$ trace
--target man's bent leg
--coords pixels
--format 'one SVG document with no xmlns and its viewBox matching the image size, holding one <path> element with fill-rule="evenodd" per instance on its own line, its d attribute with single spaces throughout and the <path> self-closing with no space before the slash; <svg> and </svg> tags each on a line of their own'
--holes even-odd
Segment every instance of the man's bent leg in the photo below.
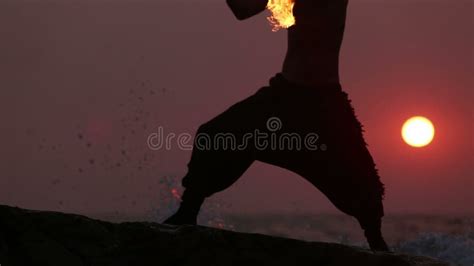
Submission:
<svg viewBox="0 0 474 266">
<path fill-rule="evenodd" d="M 201 206 L 206 198 L 217 192 L 224 190 L 232 185 L 248 168 L 253 162 L 252 158 L 241 153 L 236 153 L 230 156 L 222 154 L 220 158 L 215 160 L 211 160 L 205 159 L 206 155 L 199 152 L 193 152 L 193 156 L 191 160 L 198 158 L 201 163 L 209 166 L 208 170 L 201 171 L 190 167 L 188 174 L 184 177 L 182 182 L 185 189 L 181 198 L 180 206 L 178 210 L 174 215 L 167 219 L 164 223 L 177 225 L 186 224 L 191 224 L 193 225 L 197 223 L 197 219 Z"/>
<path fill-rule="evenodd" d="M 176 214 L 167 219 L 164 223 L 177 225 L 184 224 L 196 224 L 199 211 L 201 206 L 206 198 L 217 192 L 224 190 L 229 187 L 238 180 L 254 161 L 253 156 L 248 151 L 230 150 L 202 150 L 195 146 L 188 167 L 188 174 L 182 179 L 182 184 L 185 190 L 181 198 L 181 204 Z M 210 132 L 207 134 L 215 135 L 209 131 L 203 131 L 200 129 L 197 133 Z"/>
<path fill-rule="evenodd" d="M 381 218 L 384 214 L 382 201 L 384 193 L 384 187 L 380 180 L 374 161 L 367 148 L 362 133 L 362 126 L 355 116 L 354 111 L 345 93 L 342 92 L 335 96 L 329 95 L 320 107 L 312 112 L 310 116 L 312 123 L 308 123 L 305 114 L 294 113 L 296 108 L 283 112 L 285 119 L 281 119 L 289 132 L 296 132 L 301 135 L 305 132 L 313 132 L 318 134 L 318 144 L 325 144 L 325 149 L 290 151 L 264 151 L 257 154 L 257 160 L 276 165 L 297 173 L 306 179 L 323 192 L 336 207 L 343 212 L 354 217 L 359 221 L 372 250 L 388 251 L 388 248 L 381 234 Z M 299 102 L 304 103 L 306 98 L 317 99 L 309 96 L 300 98 Z"/>
<path fill-rule="evenodd" d="M 364 231 L 364 234 L 370 247 L 374 251 L 389 251 L 388 245 L 386 243 L 382 235 L 381 228 L 381 217 L 373 217 L 371 218 L 357 218 L 361 227 Z"/>
<path fill-rule="evenodd" d="M 182 184 L 185 189 L 180 207 L 176 213 L 165 221 L 164 223 L 177 225 L 182 224 L 196 224 L 197 217 L 201 206 L 205 199 L 215 193 L 224 190 L 229 187 L 247 170 L 254 160 L 254 153 L 251 146 L 247 144 L 245 135 L 255 130 L 257 126 L 265 125 L 264 120 L 265 115 L 261 110 L 264 106 L 266 97 L 263 97 L 261 92 L 256 94 L 234 105 L 227 110 L 210 121 L 200 126 L 196 135 L 191 159 L 188 165 L 188 174 L 182 179 Z"/>
</svg>

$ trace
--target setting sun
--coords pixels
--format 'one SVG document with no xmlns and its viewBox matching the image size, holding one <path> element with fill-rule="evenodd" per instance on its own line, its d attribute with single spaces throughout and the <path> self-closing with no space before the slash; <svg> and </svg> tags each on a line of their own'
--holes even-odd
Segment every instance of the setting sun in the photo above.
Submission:
<svg viewBox="0 0 474 266">
<path fill-rule="evenodd" d="M 415 147 L 423 147 L 431 143 L 434 137 L 435 131 L 434 127 L 431 121 L 424 117 L 420 116 L 416 116 L 407 120 L 403 125 L 401 133 L 404 141 L 409 145 Z"/>
</svg>

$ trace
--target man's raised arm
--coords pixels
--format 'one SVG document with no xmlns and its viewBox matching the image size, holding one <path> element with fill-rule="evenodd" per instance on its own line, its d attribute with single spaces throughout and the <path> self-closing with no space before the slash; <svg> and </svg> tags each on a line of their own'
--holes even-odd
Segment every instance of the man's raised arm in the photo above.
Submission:
<svg viewBox="0 0 474 266">
<path fill-rule="evenodd" d="M 249 18 L 265 10 L 268 0 L 226 0 L 228 5 L 234 14 L 237 19 L 242 20 Z"/>
</svg>

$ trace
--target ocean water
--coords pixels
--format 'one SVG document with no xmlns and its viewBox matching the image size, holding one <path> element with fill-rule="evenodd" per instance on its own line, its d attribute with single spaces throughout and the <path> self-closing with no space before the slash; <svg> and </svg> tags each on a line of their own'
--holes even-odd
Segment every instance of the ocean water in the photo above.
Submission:
<svg viewBox="0 0 474 266">
<path fill-rule="evenodd" d="M 467 216 L 452 216 L 417 214 L 390 214 L 383 218 L 383 233 L 392 250 L 401 253 L 433 257 L 456 265 L 470 266 L 474 265 L 474 244 L 473 217 Z M 340 214 L 311 214 L 285 213 L 283 214 L 245 215 L 233 214 L 221 219 L 222 225 L 236 231 L 260 233 L 312 241 L 320 241 L 333 242 L 362 247 L 368 247 L 362 232 L 357 222 L 354 218 Z"/>
<path fill-rule="evenodd" d="M 206 203 L 201 210 L 198 220 L 200 225 L 247 233 L 255 233 L 309 241 L 315 241 L 330 242 L 368 248 L 363 232 L 355 218 L 339 213 L 311 213 L 296 211 L 269 212 L 265 213 L 246 213 L 231 211 L 231 207 L 222 202 L 211 198 Z M 393 214 L 387 213 L 383 219 L 382 231 L 386 241 L 394 252 L 425 256 L 436 258 L 454 265 L 469 266 L 474 266 L 474 215 L 463 214 L 450 215 L 436 214 L 406 213 Z M 111 221 L 135 221 L 146 220 L 156 222 L 161 222 L 175 211 L 178 206 L 180 192 L 175 190 L 178 184 L 175 178 L 162 178 L 160 185 L 162 189 L 158 200 L 163 203 L 160 208 L 153 209 L 147 214 L 130 216 L 124 213 L 109 215 L 97 215 L 94 217 Z"/>
<path fill-rule="evenodd" d="M 247 233 L 255 233 L 309 241 L 318 241 L 338 243 L 348 245 L 368 248 L 364 235 L 357 222 L 354 218 L 343 214 L 287 212 L 275 213 L 238 213 L 225 211 L 226 207 L 214 201 L 201 211 L 198 221 L 200 225 Z M 454 265 L 469 266 L 474 266 L 474 216 L 470 215 L 409 214 L 387 214 L 383 220 L 383 233 L 386 241 L 394 252 L 425 256 L 436 258 Z M 159 222 L 171 214 L 178 205 L 173 203 L 168 208 L 157 210 L 154 214 L 139 217 L 135 216 L 131 217 L 126 215 L 112 216 L 100 215 L 95 217 L 113 221 L 149 220 Z"/>
<path fill-rule="evenodd" d="M 453 235 L 438 233 L 425 233 L 414 239 L 403 242 L 396 246 L 395 250 L 399 252 L 418 255 L 428 256 L 452 263 L 454 265 L 474 265 L 474 241 L 473 234 L 463 235 Z"/>
</svg>

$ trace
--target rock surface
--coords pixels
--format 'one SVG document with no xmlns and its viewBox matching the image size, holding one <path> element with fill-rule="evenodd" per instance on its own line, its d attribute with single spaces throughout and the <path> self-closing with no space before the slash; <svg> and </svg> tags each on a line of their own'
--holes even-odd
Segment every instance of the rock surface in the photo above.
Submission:
<svg viewBox="0 0 474 266">
<path fill-rule="evenodd" d="M 54 212 L 34 211 L 0 205 L 0 266 L 27 265 L 47 265 L 70 266 L 83 265 L 114 266 L 129 265 L 133 266 L 160 265 L 223 265 L 227 266 L 236 265 L 361 265 L 369 266 L 374 265 L 394 266 L 411 265 L 449 265 L 430 258 L 390 253 L 374 253 L 360 248 L 331 243 L 310 242 L 253 234 L 240 233 L 197 226 L 185 226 L 177 227 L 145 222 L 122 223 L 117 224 L 95 220 L 83 216 Z"/>
</svg>

